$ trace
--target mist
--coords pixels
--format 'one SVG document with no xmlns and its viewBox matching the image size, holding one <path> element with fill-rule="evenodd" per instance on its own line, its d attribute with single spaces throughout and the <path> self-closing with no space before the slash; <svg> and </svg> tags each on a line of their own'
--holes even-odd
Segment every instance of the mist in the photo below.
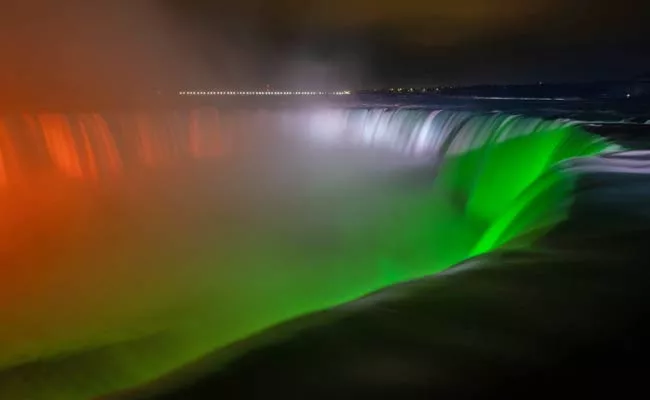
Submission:
<svg viewBox="0 0 650 400">
<path fill-rule="evenodd" d="M 165 2 L 146 0 L 135 2 L 85 2 L 75 0 L 63 3 L 29 0 L 7 6 L 0 17 L 0 51 L 3 57 L 0 67 L 0 85 L 3 89 L 0 106 L 25 108 L 72 105 L 99 108 L 109 104 L 146 103 L 162 93 L 172 95 L 181 89 L 200 90 L 207 88 L 254 89 L 270 84 L 275 87 L 320 89 L 344 87 L 357 81 L 362 71 L 359 61 L 350 55 L 331 54 L 317 55 L 290 41 L 280 46 L 271 45 L 275 38 L 265 37 L 265 24 L 252 17 L 244 17 L 238 24 L 226 23 L 227 16 L 213 20 L 183 14 Z M 344 71 L 358 71 L 353 74 Z"/>
<path fill-rule="evenodd" d="M 149 0 L 134 2 L 93 2 L 71 1 L 65 3 L 32 0 L 7 6 L 0 17 L 0 49 L 3 59 L 0 69 L 0 84 L 3 88 L 2 104 L 8 106 L 19 104 L 33 105 L 74 103 L 89 104 L 111 101 L 141 99 L 150 96 L 158 90 L 169 90 L 184 86 L 189 76 L 193 81 L 209 82 L 212 78 L 212 70 L 195 55 L 188 30 L 173 20 L 155 1 Z"/>
</svg>

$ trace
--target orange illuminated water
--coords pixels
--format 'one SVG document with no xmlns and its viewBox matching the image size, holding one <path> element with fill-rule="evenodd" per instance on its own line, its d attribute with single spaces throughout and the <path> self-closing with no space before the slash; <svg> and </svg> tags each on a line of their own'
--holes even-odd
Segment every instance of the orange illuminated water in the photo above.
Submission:
<svg viewBox="0 0 650 400">
<path fill-rule="evenodd" d="M 231 131 L 223 129 L 217 109 L 203 109 L 186 112 L 162 113 L 101 114 L 97 113 L 73 114 L 52 113 L 0 115 L 0 398 L 22 396 L 28 388 L 16 388 L 23 380 L 13 375 L 22 373 L 20 365 L 29 365 L 36 360 L 141 337 L 162 330 L 179 297 L 188 299 L 196 289 L 192 268 L 178 268 L 178 256 L 201 269 L 214 266 L 198 260 L 192 249 L 198 234 L 181 243 L 176 238 L 197 225 L 205 215 L 196 210 L 197 202 L 209 203 L 195 193 L 202 187 L 192 182 L 192 175 L 174 172 L 201 162 L 226 161 L 230 153 Z M 78 398 L 51 384 L 43 383 L 47 398 Z M 52 368 L 45 375 L 35 379 L 45 382 L 53 376 Z M 97 360 L 97 369 L 111 362 Z M 78 392 L 91 393 L 100 389 L 88 388 Z"/>
<path fill-rule="evenodd" d="M 185 114 L 157 115 L 146 114 L 106 116 L 95 113 L 71 115 L 53 113 L 33 115 L 19 115 L 0 117 L 0 188 L 31 183 L 39 176 L 45 174 L 80 180 L 95 180 L 123 172 L 125 166 L 159 166 L 189 158 L 200 158 L 221 156 L 226 153 L 228 140 L 219 127 L 219 114 L 215 109 L 193 110 Z"/>
</svg>

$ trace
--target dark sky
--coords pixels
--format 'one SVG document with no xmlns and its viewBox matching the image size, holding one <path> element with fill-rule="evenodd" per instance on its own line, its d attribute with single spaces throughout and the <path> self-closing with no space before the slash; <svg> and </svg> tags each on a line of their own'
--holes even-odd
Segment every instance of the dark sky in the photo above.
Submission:
<svg viewBox="0 0 650 400">
<path fill-rule="evenodd" d="M 410 84 L 458 84 L 582 80 L 630 77 L 650 70 L 650 4 L 623 0 L 249 0 L 224 1 L 194 0 L 65 0 L 11 0 L 4 3 L 0 19 L 0 84 L 6 93 L 42 90 L 113 92 L 135 91 L 145 87 L 254 87 L 268 82 L 276 86 L 307 87 L 362 87 Z"/>
<path fill-rule="evenodd" d="M 401 83 L 416 83 L 533 82 L 539 80 L 581 80 L 624 77 L 640 73 L 650 68 L 650 7 L 647 2 L 636 4 L 622 0 L 340 0 L 253 0 L 233 2 L 226 6 L 213 1 L 169 0 L 181 17 L 193 18 L 197 25 L 211 26 L 208 32 L 222 32 L 240 48 L 264 55 L 285 69 L 282 61 L 293 60 L 340 69 L 342 75 L 354 81 L 360 75 L 366 77 L 361 81 L 368 84 L 390 85 Z"/>
</svg>

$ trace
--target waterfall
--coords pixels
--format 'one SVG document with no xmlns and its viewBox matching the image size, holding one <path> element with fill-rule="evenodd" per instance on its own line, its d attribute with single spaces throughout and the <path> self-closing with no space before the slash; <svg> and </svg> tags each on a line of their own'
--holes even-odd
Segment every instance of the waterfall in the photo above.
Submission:
<svg viewBox="0 0 650 400">
<path fill-rule="evenodd" d="M 137 166 L 157 166 L 182 162 L 192 159 L 216 158 L 227 155 L 240 136 L 245 134 L 255 140 L 255 135 L 264 136 L 270 131 L 282 130 L 318 143 L 347 143 L 363 147 L 380 148 L 404 154 L 410 157 L 445 158 L 466 153 L 485 146 L 487 142 L 505 142 L 520 136 L 569 127 L 576 123 L 566 120 L 546 120 L 496 113 L 488 114 L 409 108 L 372 108 L 266 112 L 260 111 L 225 113 L 215 109 L 204 109 L 163 113 L 105 114 L 26 114 L 0 117 L 0 188 L 27 181 L 30 176 L 53 174 L 75 179 L 95 180 L 120 174 L 126 168 Z"/>
<path fill-rule="evenodd" d="M 349 302 L 376 290 L 439 273 L 471 257 L 508 246 L 527 246 L 569 216 L 575 179 L 562 166 L 571 160 L 613 151 L 619 148 L 568 120 L 547 120 L 497 113 L 478 114 L 443 110 L 384 107 L 318 110 L 224 111 L 209 108 L 174 112 L 6 115 L 0 119 L 0 324 L 0 398 L 85 399 L 149 382 L 204 355 L 284 321 Z M 355 175 L 355 164 L 338 157 L 337 149 L 361 149 L 355 156 L 375 151 L 427 162 L 413 164 L 416 184 L 399 186 L 390 174 Z M 236 158 L 238 175 L 218 171 Z M 274 156 L 250 168 L 267 150 Z M 290 148 L 290 139 L 310 146 Z M 251 143 L 259 147 L 260 152 L 246 152 Z M 289 158 L 285 169 L 273 166 Z"/>
</svg>

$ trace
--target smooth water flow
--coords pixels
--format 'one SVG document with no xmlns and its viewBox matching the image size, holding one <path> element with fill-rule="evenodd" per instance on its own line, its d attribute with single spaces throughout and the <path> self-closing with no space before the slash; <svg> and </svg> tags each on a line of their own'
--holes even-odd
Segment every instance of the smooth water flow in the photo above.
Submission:
<svg viewBox="0 0 650 400">
<path fill-rule="evenodd" d="M 367 109 L 221 112 L 213 109 L 142 114 L 12 115 L 0 120 L 0 398 L 66 399 L 87 398 L 143 384 L 219 348 L 291 318 L 345 303 L 378 289 L 442 271 L 470 257 L 504 246 L 526 246 L 568 215 L 574 179 L 560 167 L 564 160 L 612 151 L 618 148 L 567 121 L 550 121 L 498 114 L 479 115 L 433 109 Z"/>
</svg>

